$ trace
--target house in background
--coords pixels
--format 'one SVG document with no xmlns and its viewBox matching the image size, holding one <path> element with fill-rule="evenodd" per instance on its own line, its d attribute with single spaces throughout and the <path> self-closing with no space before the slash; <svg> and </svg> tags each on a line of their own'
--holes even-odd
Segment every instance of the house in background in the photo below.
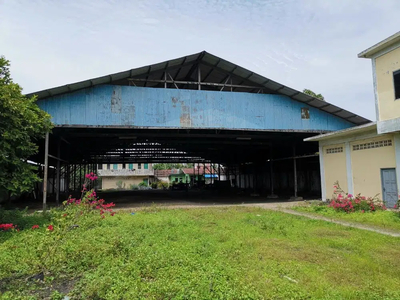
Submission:
<svg viewBox="0 0 400 300">
<path fill-rule="evenodd" d="M 153 182 L 154 178 L 154 171 L 151 164 L 147 163 L 128 163 L 124 164 L 98 164 L 98 174 L 101 179 L 101 189 L 114 189 L 118 188 L 127 189 L 131 189 L 132 185 L 137 185 L 144 181 L 148 186 Z"/>
<path fill-rule="evenodd" d="M 170 179 L 169 177 L 171 173 L 171 170 L 167 169 L 169 170 L 154 170 L 154 174 L 156 182 L 157 181 L 161 181 L 169 184 L 170 183 Z"/>
<path fill-rule="evenodd" d="M 351 194 L 356 194 L 360 193 L 365 196 L 374 196 L 378 194 L 389 208 L 397 204 L 400 184 L 400 56 L 400 31 L 386 39 L 360 53 L 358 57 L 372 59 L 372 65 L 375 100 L 376 116 L 377 122 L 317 136 L 305 139 L 305 141 L 319 141 L 322 200 L 328 200 L 333 194 L 333 186 L 335 181 L 339 181 L 341 188 Z"/>
<path fill-rule="evenodd" d="M 170 174 L 169 176 L 171 184 L 180 182 L 185 183 L 189 183 L 193 185 L 197 185 L 198 186 L 204 184 L 213 184 L 217 181 L 222 180 L 226 180 L 225 172 L 223 168 L 220 168 L 220 174 L 218 174 L 218 169 L 216 169 L 209 164 L 195 164 L 193 168 L 188 168 L 174 169 L 170 170 Z M 221 176 L 221 178 L 218 177 Z"/>
</svg>

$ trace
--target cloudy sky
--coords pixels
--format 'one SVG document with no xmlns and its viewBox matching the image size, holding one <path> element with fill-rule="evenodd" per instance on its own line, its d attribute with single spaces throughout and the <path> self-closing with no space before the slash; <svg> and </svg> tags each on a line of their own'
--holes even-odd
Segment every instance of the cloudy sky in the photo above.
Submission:
<svg viewBox="0 0 400 300">
<path fill-rule="evenodd" d="M 400 0 L 249 0 L 132 0 L 82 0 L 78 1 L 68 0 L 0 0 L 0 53 L 11 61 L 12 76 L 28 93 L 167 60 L 205 50 L 281 83 L 300 90 L 307 88 L 324 95 L 325 100 L 375 121 L 371 65 L 370 60 L 357 58 L 358 53 L 398 31 L 400 27 Z"/>
</svg>

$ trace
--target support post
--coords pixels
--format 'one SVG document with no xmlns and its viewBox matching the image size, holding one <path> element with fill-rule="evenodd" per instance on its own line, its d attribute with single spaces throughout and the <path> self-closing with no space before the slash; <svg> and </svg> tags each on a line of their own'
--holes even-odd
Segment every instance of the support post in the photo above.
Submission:
<svg viewBox="0 0 400 300">
<path fill-rule="evenodd" d="M 201 75 L 200 64 L 198 64 L 198 69 L 197 67 L 198 71 L 198 90 L 201 90 Z"/>
<path fill-rule="evenodd" d="M 298 190 L 297 173 L 297 167 L 295 146 L 293 146 L 293 163 L 294 187 L 294 196 L 290 199 L 296 201 L 303 200 L 303 198 L 302 197 L 298 197 Z"/>
<path fill-rule="evenodd" d="M 61 186 L 60 181 L 60 161 L 58 158 L 56 165 L 56 203 L 57 207 L 59 205 L 60 191 Z M 57 144 L 57 157 L 60 158 L 61 158 L 61 141 L 62 140 L 58 139 Z M 65 174 L 64 177 L 65 179 Z"/>
<path fill-rule="evenodd" d="M 53 167 L 52 172 L 52 196 L 54 196 L 56 192 L 56 169 L 55 171 Z M 51 158 L 51 155 L 49 155 L 47 156 Z"/>
<path fill-rule="evenodd" d="M 270 184 L 271 194 L 267 197 L 273 199 L 275 198 L 278 198 L 278 196 L 274 194 L 274 181 L 273 164 L 273 154 L 272 147 L 271 145 L 270 152 L 270 160 L 269 158 L 270 166 Z"/>
<path fill-rule="evenodd" d="M 67 164 L 67 168 L 66 171 L 67 169 L 65 184 L 65 192 L 66 190 L 68 196 L 70 189 L 70 178 L 71 174 L 70 174 L 71 169 L 71 165 L 69 164 Z"/>
<path fill-rule="evenodd" d="M 73 175 L 72 173 L 73 177 L 73 192 L 75 192 L 76 188 L 76 168 L 77 170 L 76 165 L 76 163 L 74 163 L 73 168 Z"/>
<path fill-rule="evenodd" d="M 79 164 L 79 192 L 82 188 L 82 183 L 83 185 L 82 180 L 82 164 Z"/>
<path fill-rule="evenodd" d="M 49 133 L 47 132 L 45 136 L 45 150 L 44 165 L 44 169 L 43 188 L 43 212 L 45 212 L 47 207 L 46 206 L 47 194 L 47 190 L 48 172 L 48 161 L 49 143 Z"/>
</svg>

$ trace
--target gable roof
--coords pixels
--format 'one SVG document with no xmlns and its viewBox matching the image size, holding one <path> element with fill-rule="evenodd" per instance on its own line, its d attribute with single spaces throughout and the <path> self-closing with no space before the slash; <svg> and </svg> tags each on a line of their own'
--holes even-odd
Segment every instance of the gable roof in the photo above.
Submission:
<svg viewBox="0 0 400 300">
<path fill-rule="evenodd" d="M 362 125 L 370 122 L 370 120 L 341 108 L 337 106 L 313 97 L 274 81 L 207 52 L 203 51 L 198 53 L 142 67 L 108 75 L 27 94 L 29 96 L 37 95 L 39 99 L 51 97 L 57 95 L 73 92 L 82 89 L 104 84 L 123 85 L 131 85 L 145 87 L 165 87 L 189 89 L 198 89 L 198 74 L 201 79 L 201 90 L 215 90 L 220 91 L 229 89 L 234 92 L 246 92 L 284 95 L 294 100 L 311 106 L 348 121 L 356 125 Z"/>
</svg>

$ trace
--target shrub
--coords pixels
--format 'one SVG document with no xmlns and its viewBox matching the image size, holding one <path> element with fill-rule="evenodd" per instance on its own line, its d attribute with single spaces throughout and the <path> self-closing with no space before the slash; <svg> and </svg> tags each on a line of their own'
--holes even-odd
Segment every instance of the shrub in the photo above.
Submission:
<svg viewBox="0 0 400 300">
<path fill-rule="evenodd" d="M 139 189 L 138 185 L 134 184 L 130 184 L 129 187 L 129 189 L 134 190 L 138 190 Z"/>
<path fill-rule="evenodd" d="M 125 185 L 126 187 L 125 182 L 124 184 L 122 180 L 118 180 L 116 183 L 117 189 L 125 189 Z"/>
<path fill-rule="evenodd" d="M 153 189 L 157 189 L 158 183 L 156 182 L 152 182 L 151 185 L 152 190 Z"/>
<path fill-rule="evenodd" d="M 354 196 L 351 194 L 346 193 L 341 189 L 338 181 L 334 183 L 334 194 L 333 198 L 328 206 L 333 208 L 337 211 L 342 211 L 348 213 L 357 211 L 366 212 L 368 211 L 373 212 L 377 210 L 385 210 L 387 209 L 382 200 L 376 195 L 373 197 L 369 197 L 361 196 L 361 194 Z"/>
<path fill-rule="evenodd" d="M 144 181 L 143 181 L 139 183 L 139 186 L 142 187 L 147 187 L 148 185 L 148 183 Z"/>
<path fill-rule="evenodd" d="M 5 223 L 9 223 L 18 224 L 18 228 L 22 229 L 26 228 L 30 228 L 36 224 L 44 224 L 49 222 L 51 218 L 49 213 L 39 213 L 27 214 L 27 208 L 22 210 L 15 209 L 11 210 L 0 209 L 0 224 Z"/>
<path fill-rule="evenodd" d="M 83 185 L 81 197 L 77 199 L 69 197 L 66 201 L 63 202 L 63 207 L 52 208 L 50 212 L 43 213 L 41 218 L 37 213 L 31 216 L 26 214 L 26 211 L 0 211 L 1 218 L 0 227 L 0 231 L 18 232 L 20 228 L 22 229 L 35 231 L 35 238 L 40 241 L 34 252 L 36 257 L 33 262 L 33 271 L 41 271 L 41 276 L 47 273 L 57 259 L 57 250 L 72 230 L 87 230 L 94 227 L 106 217 L 106 215 L 114 216 L 115 212 L 112 209 L 115 203 L 106 203 L 104 199 L 99 199 L 93 189 L 86 189 L 92 186 L 97 177 L 94 173 L 86 174 L 85 182 Z M 8 222 L 12 218 L 13 222 Z M 6 221 L 9 223 L 1 224 Z"/>
<path fill-rule="evenodd" d="M 156 183 L 158 184 L 157 185 L 158 189 L 168 189 L 169 185 L 168 182 L 160 181 Z"/>
</svg>

